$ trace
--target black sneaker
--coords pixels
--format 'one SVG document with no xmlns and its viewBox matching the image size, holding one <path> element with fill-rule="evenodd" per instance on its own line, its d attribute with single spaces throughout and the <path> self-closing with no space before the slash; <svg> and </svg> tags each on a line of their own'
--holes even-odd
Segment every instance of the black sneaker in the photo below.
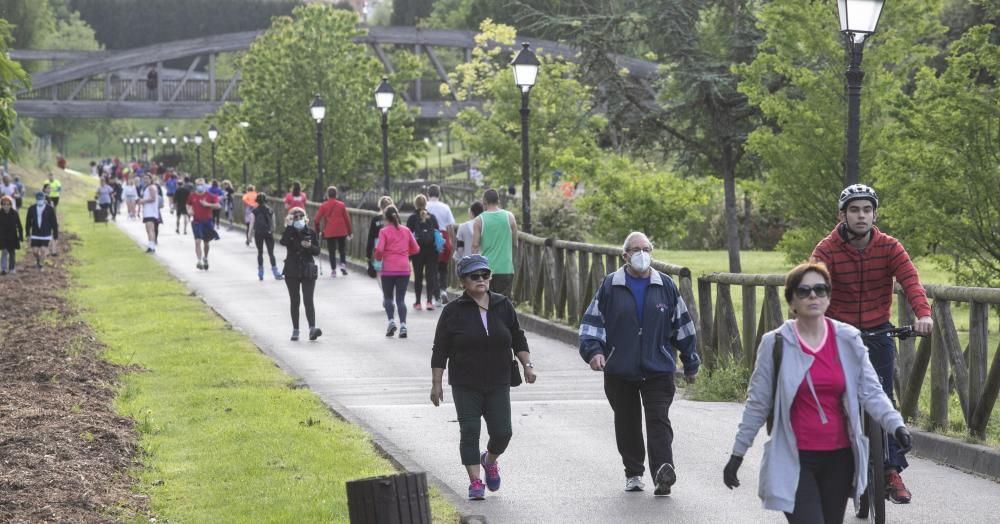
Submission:
<svg viewBox="0 0 1000 524">
<path fill-rule="evenodd" d="M 676 475 L 673 466 L 667 463 L 662 464 L 654 476 L 655 487 L 654 494 L 656 496 L 667 496 L 671 494 L 671 487 L 676 481 Z"/>
<path fill-rule="evenodd" d="M 399 333 L 398 338 L 402 339 L 407 338 L 407 329 L 405 325 L 402 325 L 399 330 Z"/>
<path fill-rule="evenodd" d="M 316 339 L 322 335 L 322 333 L 321 329 L 315 327 L 310 329 L 309 336 L 309 340 L 312 341 L 316 340 Z"/>
<path fill-rule="evenodd" d="M 298 341 L 299 339 L 299 330 L 297 329 L 293 329 L 290 339 L 292 341 Z"/>
</svg>

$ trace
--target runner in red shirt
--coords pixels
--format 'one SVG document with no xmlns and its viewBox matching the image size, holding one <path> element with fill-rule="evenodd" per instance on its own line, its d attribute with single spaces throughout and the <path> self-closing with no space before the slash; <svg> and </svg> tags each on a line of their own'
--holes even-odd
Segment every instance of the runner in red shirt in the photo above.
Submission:
<svg viewBox="0 0 1000 524">
<path fill-rule="evenodd" d="M 197 178 L 196 183 L 196 192 L 189 196 L 187 202 L 188 213 L 192 218 L 192 231 L 195 241 L 195 250 L 198 261 L 197 268 L 201 270 L 208 270 L 209 266 L 208 260 L 209 246 L 210 241 L 220 239 L 214 227 L 213 210 L 220 209 L 221 205 L 217 196 L 207 192 L 208 187 L 203 178 Z M 204 247 L 204 256 L 201 254 Z"/>
</svg>

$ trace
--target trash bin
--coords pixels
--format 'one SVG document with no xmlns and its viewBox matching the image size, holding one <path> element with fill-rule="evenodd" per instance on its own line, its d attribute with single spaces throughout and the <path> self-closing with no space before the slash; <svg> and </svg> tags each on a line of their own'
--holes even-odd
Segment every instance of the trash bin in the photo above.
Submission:
<svg viewBox="0 0 1000 524">
<path fill-rule="evenodd" d="M 94 200 L 88 200 L 87 203 L 87 208 L 88 212 L 94 212 L 97 208 L 97 202 Z"/>
<path fill-rule="evenodd" d="M 94 217 L 94 223 L 106 223 L 108 220 L 108 216 L 109 212 L 105 209 L 100 208 L 93 211 Z"/>
<path fill-rule="evenodd" d="M 425 472 L 415 472 L 356 480 L 347 482 L 346 487 L 350 520 L 351 524 L 430 524 L 431 520 Z"/>
</svg>

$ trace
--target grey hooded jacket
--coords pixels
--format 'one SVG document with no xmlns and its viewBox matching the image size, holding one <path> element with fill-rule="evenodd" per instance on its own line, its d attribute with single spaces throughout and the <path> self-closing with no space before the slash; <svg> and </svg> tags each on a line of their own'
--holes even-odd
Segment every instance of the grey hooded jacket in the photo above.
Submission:
<svg viewBox="0 0 1000 524">
<path fill-rule="evenodd" d="M 734 455 L 742 457 L 752 444 L 758 432 L 765 423 L 772 406 L 773 352 L 776 333 L 780 331 L 784 340 L 775 404 L 774 426 L 770 438 L 765 444 L 759 479 L 758 494 L 766 509 L 793 512 L 800 470 L 799 455 L 796 439 L 791 426 L 790 408 L 798 390 L 815 358 L 801 350 L 793 325 L 794 320 L 789 320 L 776 330 L 764 334 L 758 350 L 757 361 L 750 380 L 748 398 L 732 451 Z M 861 407 L 890 434 L 905 423 L 884 393 L 876 373 L 870 362 L 858 329 L 832 319 L 840 360 L 845 375 L 846 387 L 843 403 L 848 418 L 847 427 L 855 464 L 855 478 L 853 493 L 856 505 L 867 484 L 868 440 L 861 428 Z"/>
</svg>

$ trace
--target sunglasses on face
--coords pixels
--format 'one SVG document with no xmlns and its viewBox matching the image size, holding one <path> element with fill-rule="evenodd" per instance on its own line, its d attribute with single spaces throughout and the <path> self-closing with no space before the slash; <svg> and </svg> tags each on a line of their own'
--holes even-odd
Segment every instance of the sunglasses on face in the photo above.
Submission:
<svg viewBox="0 0 1000 524">
<path fill-rule="evenodd" d="M 489 280 L 491 276 L 491 272 L 475 272 L 465 276 L 470 280 L 475 281 L 482 281 Z"/>
<path fill-rule="evenodd" d="M 831 288 L 827 283 L 820 283 L 812 286 L 799 286 L 794 289 L 795 298 L 804 299 L 808 298 L 811 294 L 815 293 L 816 297 L 823 298 L 828 296 Z"/>
</svg>

